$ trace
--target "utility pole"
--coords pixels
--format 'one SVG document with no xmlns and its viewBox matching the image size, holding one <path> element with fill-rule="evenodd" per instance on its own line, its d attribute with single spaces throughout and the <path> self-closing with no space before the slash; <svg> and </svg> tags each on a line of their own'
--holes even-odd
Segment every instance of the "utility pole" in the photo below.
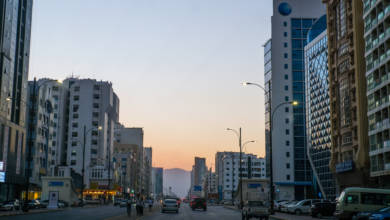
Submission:
<svg viewBox="0 0 390 220">
<path fill-rule="evenodd" d="M 84 181 L 85 175 L 85 156 L 86 140 L 86 127 L 84 124 L 83 131 L 83 152 L 82 169 L 82 182 L 81 195 L 81 199 L 83 199 L 83 194 L 85 185 Z"/>
<path fill-rule="evenodd" d="M 243 205 L 243 197 L 242 190 L 243 192 L 242 185 L 242 137 L 241 126 L 239 129 L 239 142 L 240 154 L 239 169 L 240 169 L 239 173 L 240 177 L 239 175 L 240 189 L 241 187 L 240 194 L 240 209 L 242 209 Z"/>
</svg>

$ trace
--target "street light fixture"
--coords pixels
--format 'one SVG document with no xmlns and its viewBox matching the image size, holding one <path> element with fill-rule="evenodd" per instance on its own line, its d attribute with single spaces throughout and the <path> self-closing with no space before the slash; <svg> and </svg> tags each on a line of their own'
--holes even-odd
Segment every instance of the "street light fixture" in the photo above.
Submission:
<svg viewBox="0 0 390 220">
<path fill-rule="evenodd" d="M 271 214 L 275 213 L 274 212 L 274 192 L 273 173 L 273 161 L 272 146 L 272 142 L 273 122 L 273 117 L 278 108 L 284 105 L 290 105 L 295 106 L 299 105 L 299 102 L 295 101 L 293 101 L 283 102 L 277 105 L 273 111 L 271 109 L 271 92 L 268 96 L 268 101 L 269 109 L 270 115 L 269 113 L 270 119 L 269 117 L 270 122 L 270 126 L 269 151 L 270 156 L 269 159 L 270 167 L 269 165 L 270 179 L 270 204 Z M 242 85 L 247 86 L 247 85 L 251 85 L 256 86 L 261 89 L 266 93 L 268 93 L 266 89 L 264 87 L 257 83 L 247 82 L 243 82 Z"/>
<path fill-rule="evenodd" d="M 240 151 L 239 158 L 239 181 L 241 190 L 240 193 L 240 208 L 244 207 L 243 206 L 243 202 L 242 185 L 242 141 L 241 128 L 240 126 L 239 131 L 237 131 L 234 129 L 228 128 L 225 130 L 232 131 L 238 136 L 239 140 L 239 147 Z M 233 185 L 232 186 L 232 192 L 233 190 Z M 231 177 L 234 179 L 234 176 Z M 233 182 L 231 183 L 233 184 Z M 233 161 L 232 162 L 233 164 Z"/>
<path fill-rule="evenodd" d="M 250 143 L 254 143 L 257 141 L 255 140 L 249 140 L 251 141 L 247 141 L 242 144 L 242 148 L 245 153 L 245 146 Z"/>
</svg>

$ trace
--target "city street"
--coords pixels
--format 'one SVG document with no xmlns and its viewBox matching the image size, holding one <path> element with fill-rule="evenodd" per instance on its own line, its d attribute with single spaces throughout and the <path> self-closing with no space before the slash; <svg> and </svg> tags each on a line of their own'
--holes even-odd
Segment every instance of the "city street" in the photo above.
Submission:
<svg viewBox="0 0 390 220">
<path fill-rule="evenodd" d="M 0 220 L 6 219 L 9 220 L 27 220 L 25 219 L 32 220 L 66 220 L 70 219 L 75 220 L 101 220 L 120 215 L 126 213 L 126 209 L 124 208 L 115 207 L 111 205 L 104 206 L 100 206 L 91 208 L 70 208 L 62 211 L 46 213 L 32 214 L 12 216 L 8 216 L 0 217 Z"/>
<path fill-rule="evenodd" d="M 180 209 L 178 214 L 173 212 L 169 213 L 162 213 L 158 210 L 151 215 L 147 215 L 147 209 L 146 212 L 146 216 L 143 217 L 142 220 L 173 220 L 175 219 L 180 220 L 184 219 L 193 220 L 199 220 L 197 219 L 206 220 L 217 220 L 221 219 L 226 220 L 237 220 L 241 219 L 240 212 L 235 210 L 227 209 L 221 206 L 208 206 L 207 211 L 199 210 L 192 211 L 187 204 L 183 204 Z M 129 219 L 124 215 L 120 216 L 107 219 L 108 220 L 122 220 Z"/>
</svg>

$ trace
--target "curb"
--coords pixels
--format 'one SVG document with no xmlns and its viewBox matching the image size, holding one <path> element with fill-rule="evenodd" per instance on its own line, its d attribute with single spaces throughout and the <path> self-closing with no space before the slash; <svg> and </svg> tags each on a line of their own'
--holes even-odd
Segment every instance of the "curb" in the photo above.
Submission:
<svg viewBox="0 0 390 220">
<path fill-rule="evenodd" d="M 278 220 L 287 220 L 285 219 L 280 217 L 274 216 L 271 215 L 270 218 Z"/>
</svg>

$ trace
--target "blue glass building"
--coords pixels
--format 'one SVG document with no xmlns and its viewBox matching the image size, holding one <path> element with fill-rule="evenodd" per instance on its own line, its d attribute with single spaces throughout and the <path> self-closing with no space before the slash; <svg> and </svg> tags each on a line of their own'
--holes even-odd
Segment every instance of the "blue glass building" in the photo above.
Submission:
<svg viewBox="0 0 390 220">
<path fill-rule="evenodd" d="M 330 108 L 328 70 L 328 52 L 326 26 L 326 16 L 324 15 L 315 22 L 308 34 L 307 39 L 307 45 L 305 48 L 305 72 L 306 96 L 307 146 L 309 161 L 313 169 L 313 177 L 315 182 L 314 189 L 318 197 L 324 197 L 328 199 L 334 199 L 336 195 L 335 180 L 329 168 L 329 163 L 331 156 L 331 131 Z M 318 184 L 319 189 L 316 188 Z"/>
</svg>

